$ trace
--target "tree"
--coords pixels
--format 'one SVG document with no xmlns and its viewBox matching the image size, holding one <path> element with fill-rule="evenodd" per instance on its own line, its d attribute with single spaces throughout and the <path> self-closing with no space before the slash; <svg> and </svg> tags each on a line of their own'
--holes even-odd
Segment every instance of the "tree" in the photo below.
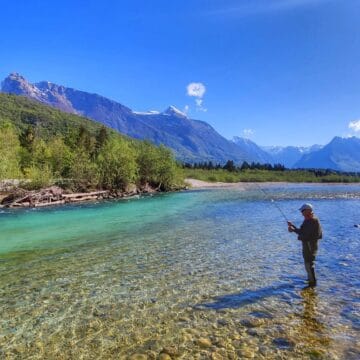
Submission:
<svg viewBox="0 0 360 360">
<path fill-rule="evenodd" d="M 71 150 L 64 142 L 62 138 L 53 138 L 48 142 L 49 156 L 48 161 L 51 168 L 52 172 L 56 178 L 63 177 L 68 177 L 70 173 L 70 170 L 73 159 L 73 155 Z"/>
<path fill-rule="evenodd" d="M 20 164 L 20 144 L 19 139 L 13 127 L 10 123 L 0 124 L 0 179 L 16 179 L 21 177 Z"/>
<path fill-rule="evenodd" d="M 140 185 L 144 185 L 148 183 L 156 186 L 158 182 L 158 165 L 159 167 L 158 158 L 158 153 L 156 147 L 148 141 L 145 141 L 138 144 L 137 149 L 137 157 L 138 173 L 138 177 Z"/>
<path fill-rule="evenodd" d="M 96 136 L 96 140 L 95 149 L 96 154 L 98 154 L 103 146 L 106 142 L 108 140 L 109 136 L 107 129 L 105 126 L 102 126 L 98 132 Z"/>
<path fill-rule="evenodd" d="M 20 142 L 22 147 L 25 148 L 30 151 L 33 144 L 35 138 L 35 134 L 33 126 L 29 125 L 28 125 L 26 129 L 22 133 L 20 137 Z"/>
<path fill-rule="evenodd" d="M 96 139 L 90 134 L 89 130 L 82 125 L 81 125 L 79 129 L 77 142 L 76 146 L 80 148 L 82 148 L 88 153 L 92 155 L 95 153 L 96 141 Z"/>
<path fill-rule="evenodd" d="M 162 145 L 157 148 L 158 156 L 158 170 L 157 177 L 158 185 L 161 189 L 166 191 L 171 189 L 174 184 L 178 181 L 179 175 L 179 169 L 177 166 L 172 153 L 171 150 Z"/>
<path fill-rule="evenodd" d="M 106 142 L 98 155 L 97 162 L 99 170 L 100 184 L 103 188 L 124 190 L 127 185 L 136 181 L 137 174 L 136 153 L 133 147 L 131 147 L 129 142 L 120 137 L 111 137 Z"/>
<path fill-rule="evenodd" d="M 234 161 L 232 160 L 228 160 L 224 166 L 223 167 L 224 170 L 226 170 L 230 172 L 236 171 L 236 166 L 234 165 Z"/>
</svg>

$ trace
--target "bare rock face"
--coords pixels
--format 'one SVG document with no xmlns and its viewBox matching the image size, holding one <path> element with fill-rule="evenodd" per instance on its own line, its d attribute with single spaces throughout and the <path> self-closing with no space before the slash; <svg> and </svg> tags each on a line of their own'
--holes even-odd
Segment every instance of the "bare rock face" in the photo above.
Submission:
<svg viewBox="0 0 360 360">
<path fill-rule="evenodd" d="M 11 93 L 13 94 L 26 96 L 34 99 L 38 101 L 42 101 L 42 95 L 40 90 L 34 85 L 28 82 L 24 77 L 17 73 L 11 73 L 2 83 L 2 92 Z"/>
<path fill-rule="evenodd" d="M 17 73 L 11 73 L 2 83 L 2 92 L 25 96 L 40 102 L 57 108 L 63 111 L 71 113 L 79 114 L 79 112 L 74 108 L 69 100 L 66 95 L 65 87 L 60 86 L 46 82 L 42 82 L 38 84 L 32 84 L 25 79 L 24 77 Z"/>
</svg>

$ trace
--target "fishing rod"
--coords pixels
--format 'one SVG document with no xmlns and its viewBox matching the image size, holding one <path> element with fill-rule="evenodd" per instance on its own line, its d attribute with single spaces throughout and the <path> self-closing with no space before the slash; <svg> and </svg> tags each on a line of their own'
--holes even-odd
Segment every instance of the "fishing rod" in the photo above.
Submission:
<svg viewBox="0 0 360 360">
<path fill-rule="evenodd" d="M 259 184 L 255 182 L 256 186 L 264 193 L 266 198 L 270 198 L 272 204 L 277 208 L 284 218 L 286 222 L 289 222 L 288 218 L 286 216 L 281 208 L 273 198 L 269 196 L 269 195 Z"/>
</svg>

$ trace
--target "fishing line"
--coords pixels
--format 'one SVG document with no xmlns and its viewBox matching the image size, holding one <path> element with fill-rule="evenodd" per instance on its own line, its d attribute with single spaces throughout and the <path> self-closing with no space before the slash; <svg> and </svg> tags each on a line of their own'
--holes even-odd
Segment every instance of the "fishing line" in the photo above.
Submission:
<svg viewBox="0 0 360 360">
<path fill-rule="evenodd" d="M 290 221 L 288 219 L 281 208 L 273 198 L 269 196 L 269 194 L 257 183 L 255 183 L 258 188 L 264 193 L 266 198 L 270 198 L 272 204 L 277 208 L 284 218 L 286 222 Z"/>
</svg>

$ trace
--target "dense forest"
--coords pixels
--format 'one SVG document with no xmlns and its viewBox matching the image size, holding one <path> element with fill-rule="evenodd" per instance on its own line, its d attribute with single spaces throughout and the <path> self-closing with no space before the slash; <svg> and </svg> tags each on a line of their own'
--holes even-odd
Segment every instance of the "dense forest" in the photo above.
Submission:
<svg viewBox="0 0 360 360">
<path fill-rule="evenodd" d="M 182 171 L 174 159 L 171 151 L 163 146 L 157 147 L 148 142 L 131 139 L 120 134 L 96 122 L 76 115 L 65 113 L 19 96 L 4 94 L 0 94 L 0 179 L 22 179 L 28 188 L 42 188 L 53 184 L 57 184 L 75 191 L 86 191 L 92 189 L 125 190 L 131 184 L 135 184 L 139 187 L 147 185 L 165 191 L 177 188 L 182 185 Z"/>
</svg>

